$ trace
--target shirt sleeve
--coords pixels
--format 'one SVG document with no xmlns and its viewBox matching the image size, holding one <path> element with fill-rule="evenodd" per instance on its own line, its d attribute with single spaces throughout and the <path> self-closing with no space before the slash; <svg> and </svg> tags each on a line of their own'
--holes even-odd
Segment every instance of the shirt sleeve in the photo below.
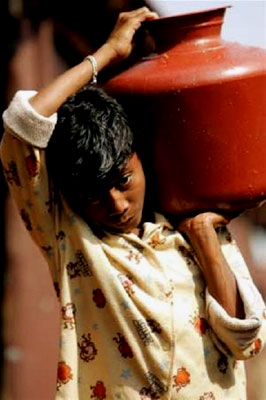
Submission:
<svg viewBox="0 0 266 400">
<path fill-rule="evenodd" d="M 56 196 L 48 177 L 45 160 L 45 153 L 44 149 L 47 145 L 54 128 L 57 116 L 55 114 L 48 118 L 41 116 L 33 109 L 28 100 L 36 93 L 33 91 L 19 91 L 16 95 L 3 115 L 5 131 L 1 144 L 0 151 L 4 174 L 12 196 L 17 206 L 22 219 L 26 228 L 35 242 L 41 250 L 50 267 L 55 281 L 57 273 L 55 268 L 58 264 L 56 261 L 57 255 L 55 250 L 56 234 L 60 212 L 59 197 Z"/>
<path fill-rule="evenodd" d="M 243 258 L 234 240 L 231 239 L 228 230 L 226 234 L 229 241 L 221 237 L 221 247 L 224 255 L 231 269 L 235 276 L 240 296 L 243 302 L 245 314 L 245 319 L 240 319 L 231 317 L 209 292 L 206 287 L 206 305 L 207 317 L 212 330 L 211 334 L 213 340 L 219 349 L 224 352 L 232 355 L 237 359 L 248 359 L 260 353 L 265 343 L 266 335 L 266 310 L 264 301 L 253 281 Z"/>
</svg>

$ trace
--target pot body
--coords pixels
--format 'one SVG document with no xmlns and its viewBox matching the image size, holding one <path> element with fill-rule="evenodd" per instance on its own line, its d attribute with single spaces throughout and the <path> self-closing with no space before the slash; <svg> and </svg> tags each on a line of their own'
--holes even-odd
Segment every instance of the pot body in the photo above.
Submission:
<svg viewBox="0 0 266 400">
<path fill-rule="evenodd" d="M 144 158 L 151 168 L 157 208 L 164 213 L 173 214 L 188 214 L 206 210 L 232 210 L 249 208 L 266 199 L 266 51 L 260 48 L 243 46 L 237 43 L 226 42 L 221 39 L 220 33 L 226 7 L 155 20 L 145 24 L 151 35 L 155 51 L 107 82 L 105 89 L 123 105 L 135 129 L 139 133 L 145 153 Z"/>
</svg>

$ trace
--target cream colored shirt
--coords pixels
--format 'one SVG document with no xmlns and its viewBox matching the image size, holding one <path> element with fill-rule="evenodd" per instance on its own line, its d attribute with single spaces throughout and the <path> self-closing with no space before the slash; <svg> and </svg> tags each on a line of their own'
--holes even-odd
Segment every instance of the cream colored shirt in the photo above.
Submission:
<svg viewBox="0 0 266 400">
<path fill-rule="evenodd" d="M 6 131 L 1 146 L 1 155 L 5 176 L 22 218 L 28 231 L 41 250 L 50 268 L 61 308 L 61 336 L 56 399 L 73 400 L 146 400 L 150 399 L 173 400 L 244 400 L 246 396 L 245 377 L 243 360 L 259 353 L 265 341 L 265 305 L 252 280 L 240 253 L 226 229 L 220 230 L 219 237 L 223 252 L 236 278 L 240 294 L 244 303 L 246 318 L 242 320 L 231 318 L 209 293 L 198 265 L 194 252 L 181 234 L 160 214 L 155 214 L 155 223 L 145 223 L 143 237 L 139 237 L 132 233 L 115 235 L 105 232 L 98 238 L 83 220 L 72 212 L 63 198 L 56 196 L 46 170 L 44 149 L 48 142 L 56 122 L 56 114 L 48 119 L 38 115 L 31 107 L 27 100 L 35 93 L 31 91 L 20 91 L 3 115 Z"/>
</svg>

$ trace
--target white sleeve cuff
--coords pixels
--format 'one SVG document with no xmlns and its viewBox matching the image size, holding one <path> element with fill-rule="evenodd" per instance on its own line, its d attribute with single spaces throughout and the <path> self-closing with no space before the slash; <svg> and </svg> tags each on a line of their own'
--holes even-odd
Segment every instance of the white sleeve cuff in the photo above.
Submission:
<svg viewBox="0 0 266 400">
<path fill-rule="evenodd" d="M 53 131 L 57 120 L 57 114 L 55 113 L 49 117 L 45 117 L 41 115 L 33 108 L 29 102 L 29 99 L 34 96 L 37 92 L 32 90 L 21 90 L 16 93 L 9 106 L 3 113 L 3 118 L 5 129 L 9 132 L 29 143 L 34 146 L 41 148 L 46 148 Z"/>
<path fill-rule="evenodd" d="M 225 329 L 235 331 L 242 331 L 252 330 L 261 327 L 261 318 L 257 315 L 253 314 L 249 316 L 246 314 L 246 319 L 240 319 L 233 317 L 231 317 L 209 292 L 206 288 L 206 299 L 207 313 L 211 321 L 214 322 L 214 326 L 217 330 L 221 329 Z M 249 308 L 248 302 L 244 300 L 244 305 L 245 311 L 247 304 Z"/>
<path fill-rule="evenodd" d="M 245 351 L 253 343 L 257 336 L 262 325 L 263 315 L 265 312 L 265 304 L 260 294 L 254 284 L 248 279 L 236 276 L 237 283 L 239 292 L 244 305 L 245 315 L 245 319 L 240 319 L 231 317 L 209 292 L 207 287 L 206 292 L 206 297 L 207 317 L 212 328 L 216 335 L 237 358 L 243 359 L 248 358 Z"/>
</svg>

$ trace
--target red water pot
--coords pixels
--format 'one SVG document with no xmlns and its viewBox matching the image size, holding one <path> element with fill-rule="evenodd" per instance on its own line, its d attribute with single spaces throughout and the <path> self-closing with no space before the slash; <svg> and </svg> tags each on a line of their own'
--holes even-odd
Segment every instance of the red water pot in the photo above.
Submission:
<svg viewBox="0 0 266 400">
<path fill-rule="evenodd" d="M 122 103 L 135 129 L 139 134 L 145 151 L 144 158 L 151 168 L 154 188 L 153 193 L 159 210 L 167 213 L 179 215 L 206 210 L 232 210 L 249 208 L 266 198 L 266 52 L 263 48 L 250 47 L 236 43 L 225 41 L 221 38 L 221 30 L 227 6 L 218 8 L 163 18 L 145 23 L 150 35 L 154 51 L 108 81 L 104 88 Z"/>
</svg>

